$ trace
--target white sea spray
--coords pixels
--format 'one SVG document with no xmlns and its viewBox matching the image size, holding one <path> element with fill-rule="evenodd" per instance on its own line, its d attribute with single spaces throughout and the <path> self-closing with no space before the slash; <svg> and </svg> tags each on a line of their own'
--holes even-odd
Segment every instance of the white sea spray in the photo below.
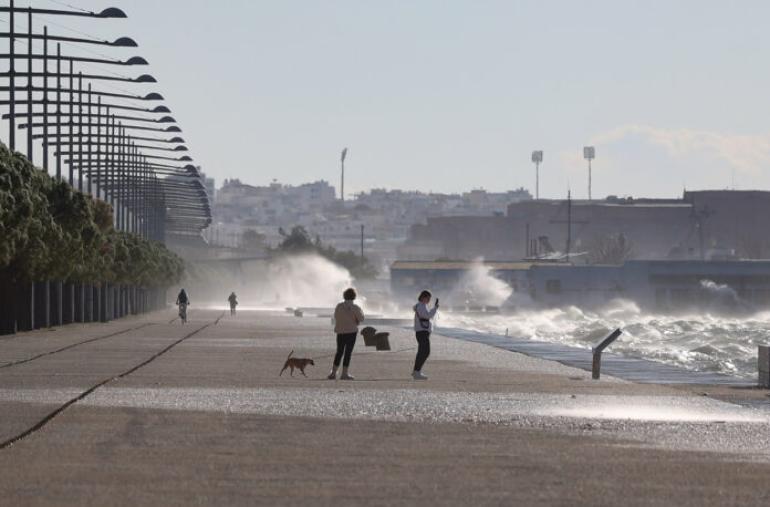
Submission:
<svg viewBox="0 0 770 507">
<path fill-rule="evenodd" d="M 718 372 L 750 378 L 756 375 L 757 345 L 770 343 L 770 312 L 759 312 L 749 315 L 727 316 L 716 313 L 682 314 L 674 315 L 645 312 L 632 301 L 618 299 L 610 302 L 601 310 L 591 311 L 572 306 L 539 310 L 525 309 L 512 314 L 478 314 L 444 313 L 441 318 L 441 326 L 455 327 L 502 335 L 507 331 L 512 338 L 527 339 L 556 343 L 588 349 L 615 328 L 620 327 L 624 333 L 611 347 L 609 351 L 632 357 L 650 359 L 698 371 Z"/>
</svg>

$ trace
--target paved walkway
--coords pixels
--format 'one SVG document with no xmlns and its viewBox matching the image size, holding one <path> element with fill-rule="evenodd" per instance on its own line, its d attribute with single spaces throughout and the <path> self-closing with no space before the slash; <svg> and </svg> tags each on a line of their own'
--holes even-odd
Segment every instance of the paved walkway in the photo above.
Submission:
<svg viewBox="0 0 770 507">
<path fill-rule="evenodd" d="M 170 323 L 174 314 L 166 312 L 104 324 L 79 325 L 0 338 L 0 497 L 6 505 L 413 505 L 672 505 L 757 505 L 770 499 L 766 485 L 770 470 L 770 411 L 729 402 L 766 399 L 764 391 L 727 386 L 674 386 L 638 384 L 607 377 L 596 383 L 582 370 L 478 343 L 436 336 L 426 370 L 431 380 L 417 383 L 409 379 L 415 339 L 406 331 L 391 328 L 393 352 L 376 352 L 359 341 L 353 359 L 354 382 L 324 380 L 333 353 L 329 320 L 245 311 L 233 318 L 219 311 L 191 309 L 189 324 Z M 291 349 L 295 356 L 316 359 L 303 376 L 277 375 Z"/>
</svg>

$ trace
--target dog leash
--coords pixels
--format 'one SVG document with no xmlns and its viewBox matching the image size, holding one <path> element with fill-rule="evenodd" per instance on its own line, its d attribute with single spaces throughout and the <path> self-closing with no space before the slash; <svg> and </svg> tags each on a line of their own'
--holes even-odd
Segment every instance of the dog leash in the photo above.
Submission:
<svg viewBox="0 0 770 507">
<path fill-rule="evenodd" d="M 336 352 L 333 353 L 316 357 L 313 357 L 310 359 L 317 360 L 336 356 Z M 393 351 L 384 351 L 387 352 L 396 353 L 414 350 L 418 347 L 409 347 L 411 348 L 406 348 Z M 372 354 L 378 352 L 384 352 L 382 351 L 368 351 L 366 352 L 361 352 L 355 355 L 358 355 L 356 356 Z"/>
</svg>

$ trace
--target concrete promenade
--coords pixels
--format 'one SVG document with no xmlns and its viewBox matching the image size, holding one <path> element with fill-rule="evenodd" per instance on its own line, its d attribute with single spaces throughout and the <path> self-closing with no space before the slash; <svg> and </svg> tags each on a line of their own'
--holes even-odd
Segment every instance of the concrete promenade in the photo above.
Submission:
<svg viewBox="0 0 770 507">
<path fill-rule="evenodd" d="M 243 311 L 236 316 L 191 307 L 189 324 L 181 326 L 171 310 L 104 324 L 75 325 L 0 338 L 0 505 L 679 505 L 761 505 L 770 502 L 770 412 L 765 391 L 729 386 L 671 386 L 630 383 L 609 377 L 595 383 L 585 371 L 480 344 L 438 336 L 432 338 L 433 353 L 426 366 L 427 383 L 410 380 L 415 344 L 411 332 L 390 328 L 393 352 L 376 352 L 358 340 L 351 370 L 357 381 L 326 381 L 334 342 L 328 319 Z M 291 350 L 295 356 L 317 360 L 302 374 L 277 376 Z"/>
</svg>

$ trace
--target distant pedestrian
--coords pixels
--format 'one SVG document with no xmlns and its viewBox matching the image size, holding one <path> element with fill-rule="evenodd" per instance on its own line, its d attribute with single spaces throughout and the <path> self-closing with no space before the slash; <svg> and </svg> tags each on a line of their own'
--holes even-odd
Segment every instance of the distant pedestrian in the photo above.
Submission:
<svg viewBox="0 0 770 507">
<path fill-rule="evenodd" d="M 433 308 L 429 309 L 428 305 L 430 302 L 432 295 L 429 291 L 425 290 L 420 293 L 418 298 L 418 302 L 413 308 L 415 313 L 414 320 L 414 327 L 418 344 L 418 350 L 416 356 L 412 377 L 416 380 L 427 380 L 428 377 L 422 373 L 422 368 L 430 354 L 430 336 L 433 325 L 432 320 L 435 316 L 439 307 L 439 299 L 437 298 Z"/>
<path fill-rule="evenodd" d="M 341 362 L 343 367 L 340 380 L 354 380 L 353 376 L 349 374 L 349 369 L 352 353 L 358 332 L 358 325 L 364 321 L 364 315 L 362 309 L 353 302 L 357 296 L 356 292 L 353 288 L 349 288 L 343 292 L 343 301 L 337 305 L 334 312 L 334 331 L 337 335 L 337 350 L 335 355 L 331 372 L 327 378 L 331 380 L 336 379 L 336 374 Z"/>
<path fill-rule="evenodd" d="M 182 288 L 179 293 L 177 297 L 176 304 L 178 305 L 179 309 L 178 315 L 183 325 L 187 322 L 187 307 L 190 303 L 189 299 L 184 288 Z"/>
<path fill-rule="evenodd" d="M 233 291 L 228 298 L 228 303 L 229 301 L 231 315 L 235 315 L 236 311 L 236 307 L 238 304 L 237 297 L 236 295 Z"/>
</svg>

